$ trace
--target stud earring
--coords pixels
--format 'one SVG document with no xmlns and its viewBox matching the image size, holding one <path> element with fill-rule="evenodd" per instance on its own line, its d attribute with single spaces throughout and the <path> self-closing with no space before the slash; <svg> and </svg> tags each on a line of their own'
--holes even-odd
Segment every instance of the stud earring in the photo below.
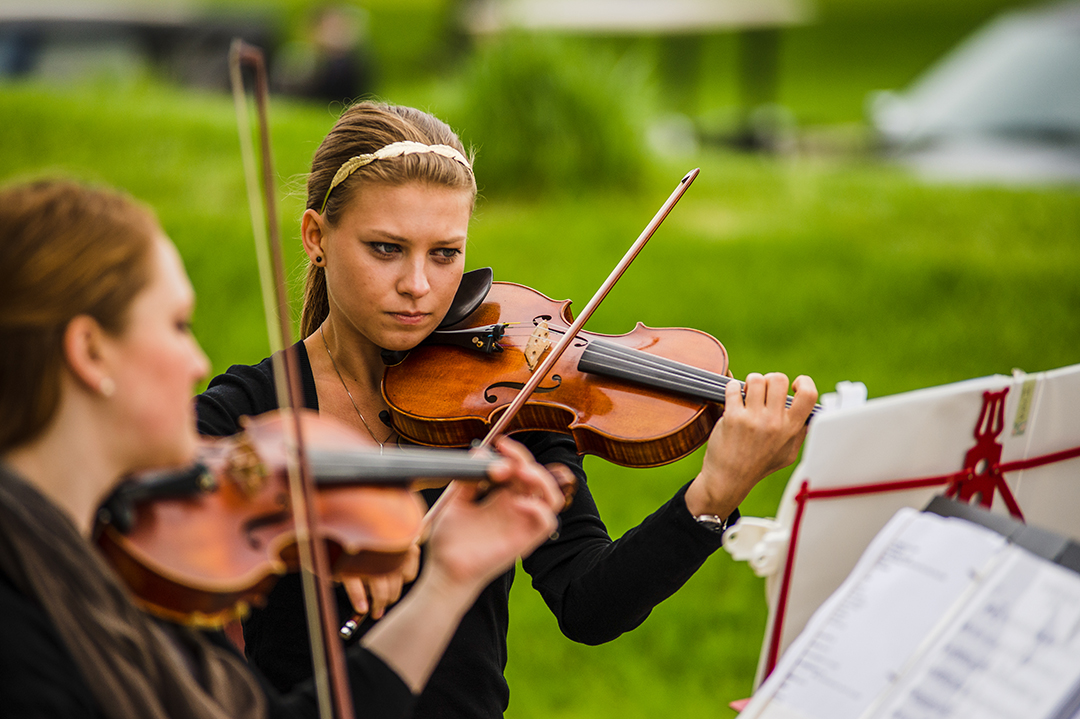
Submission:
<svg viewBox="0 0 1080 719">
<path fill-rule="evenodd" d="M 116 390 L 116 386 L 115 381 L 108 377 L 105 377 L 100 380 L 98 388 L 101 395 L 107 398 L 112 397 Z"/>
<path fill-rule="evenodd" d="M 322 265 L 323 260 L 322 256 L 317 256 L 314 260 L 314 264 L 318 266 Z"/>
</svg>

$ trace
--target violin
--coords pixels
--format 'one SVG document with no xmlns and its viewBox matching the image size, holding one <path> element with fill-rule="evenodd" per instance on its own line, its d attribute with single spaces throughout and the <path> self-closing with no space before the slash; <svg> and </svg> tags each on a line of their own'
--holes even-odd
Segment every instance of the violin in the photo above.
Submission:
<svg viewBox="0 0 1080 719">
<path fill-rule="evenodd" d="M 565 351 L 510 423 L 506 433 L 539 429 L 572 435 L 581 454 L 593 454 L 617 464 L 630 467 L 655 467 L 683 458 L 705 443 L 723 411 L 727 383 L 734 381 L 728 371 L 728 353 L 717 339 L 696 329 L 652 328 L 640 323 L 629 333 L 614 336 L 579 330 Z M 493 282 L 486 297 L 460 323 L 437 330 L 401 360 L 385 369 L 382 388 L 393 426 L 399 434 L 416 443 L 430 446 L 463 447 L 487 432 L 536 369 L 555 338 L 564 334 L 573 321 L 569 300 L 556 301 L 531 288 L 508 282 Z"/>
<path fill-rule="evenodd" d="M 152 613 L 175 622 L 215 628 L 245 614 L 251 605 L 260 605 L 280 575 L 299 568 L 296 527 L 286 476 L 292 419 L 279 411 L 243 420 L 244 431 L 232 438 L 204 440 L 196 464 L 183 470 L 142 475 L 122 484 L 99 511 L 96 540 L 104 555 L 130 587 L 138 602 Z M 415 489 L 422 485 L 415 477 L 484 479 L 495 457 L 473 457 L 460 452 L 417 448 L 378 454 L 352 428 L 306 409 L 298 413 L 314 481 L 318 539 L 326 548 L 331 576 L 383 574 L 398 569 L 418 537 L 425 508 Z"/>
</svg>

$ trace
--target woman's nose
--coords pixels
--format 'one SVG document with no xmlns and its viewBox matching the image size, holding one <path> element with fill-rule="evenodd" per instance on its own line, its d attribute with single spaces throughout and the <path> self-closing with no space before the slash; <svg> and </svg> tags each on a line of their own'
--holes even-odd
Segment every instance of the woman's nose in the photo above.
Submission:
<svg viewBox="0 0 1080 719">
<path fill-rule="evenodd" d="M 192 338 L 193 370 L 195 375 L 197 375 L 197 382 L 208 376 L 211 368 L 210 361 L 198 342 Z"/>
<path fill-rule="evenodd" d="M 402 276 L 399 281 L 399 291 L 403 294 L 416 298 L 426 295 L 430 290 L 430 284 L 427 276 L 425 263 L 421 261 L 407 263 Z"/>
</svg>

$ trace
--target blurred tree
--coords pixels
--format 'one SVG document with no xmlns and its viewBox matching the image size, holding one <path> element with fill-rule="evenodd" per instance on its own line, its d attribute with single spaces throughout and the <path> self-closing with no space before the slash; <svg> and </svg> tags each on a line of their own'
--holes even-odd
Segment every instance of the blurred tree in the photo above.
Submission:
<svg viewBox="0 0 1080 719">
<path fill-rule="evenodd" d="M 478 50 L 465 70 L 463 106 L 453 119 L 463 131 L 464 139 L 477 145 L 479 173 L 485 192 L 575 191 L 587 187 L 636 188 L 645 163 L 641 117 L 646 103 L 646 74 L 629 56 L 618 60 L 606 54 L 589 51 L 585 46 L 543 37 L 510 33 Z"/>
</svg>

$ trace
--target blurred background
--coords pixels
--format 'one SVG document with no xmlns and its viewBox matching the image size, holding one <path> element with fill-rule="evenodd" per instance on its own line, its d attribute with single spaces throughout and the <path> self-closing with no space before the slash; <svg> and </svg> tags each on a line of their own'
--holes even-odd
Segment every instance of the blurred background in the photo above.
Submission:
<svg viewBox="0 0 1080 719">
<path fill-rule="evenodd" d="M 589 324 L 593 331 L 623 333 L 635 325 L 699 327 L 726 344 L 735 376 L 758 370 L 812 375 L 823 392 L 845 379 L 865 382 L 872 398 L 993 373 L 1042 370 L 1080 362 L 1080 3 L 1020 3 L 1001 0 L 477 0 L 372 0 L 326 4 L 294 0 L 217 0 L 213 2 L 4 0 L 0 5 L 0 181 L 60 174 L 121 187 L 154 206 L 184 257 L 199 298 L 195 329 L 217 372 L 267 354 L 232 101 L 226 93 L 225 54 L 231 37 L 240 36 L 267 49 L 272 71 L 271 117 L 282 226 L 297 290 L 302 266 L 297 238 L 305 172 L 315 147 L 349 101 L 370 97 L 421 107 L 449 121 L 476 151 L 481 196 L 471 230 L 468 263 L 582 307 L 685 172 L 701 166 L 701 176 Z M 514 587 L 510 644 L 511 719 L 538 717 L 734 716 L 726 703 L 750 695 L 766 614 L 761 580 L 721 552 L 638 630 L 605 646 L 588 648 L 567 642 L 523 574 Z M 587 458 L 590 484 L 613 535 L 622 534 L 695 475 L 699 456 L 664 468 L 628 471 Z M 783 471 L 761 483 L 743 506 L 746 514 L 772 516 L 789 472 Z"/>
</svg>

